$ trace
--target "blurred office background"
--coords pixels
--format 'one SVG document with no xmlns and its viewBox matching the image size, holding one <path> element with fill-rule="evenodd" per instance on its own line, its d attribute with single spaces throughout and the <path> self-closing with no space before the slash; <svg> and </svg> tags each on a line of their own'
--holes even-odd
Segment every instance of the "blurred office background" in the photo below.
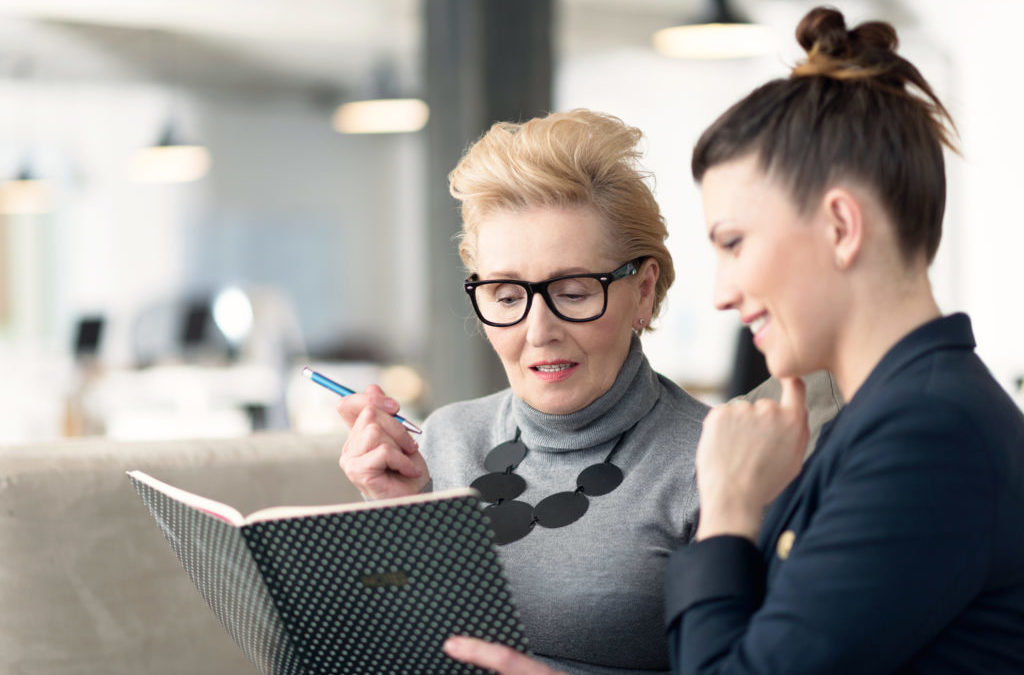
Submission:
<svg viewBox="0 0 1024 675">
<path fill-rule="evenodd" d="M 770 76 L 784 76 L 799 54 L 791 34 L 800 17 L 817 3 L 803 0 L 735 0 L 724 7 L 765 27 L 763 51 L 736 59 L 677 58 L 659 53 L 651 40 L 654 33 L 724 6 L 702 0 L 0 0 L 0 442 L 21 442 L 84 434 L 137 438 L 225 435 L 288 427 L 311 432 L 335 429 L 334 396 L 301 380 L 299 370 L 307 362 L 355 389 L 380 381 L 418 419 L 445 402 L 490 392 L 504 383 L 499 364 L 483 340 L 459 284 L 463 274 L 452 239 L 460 221 L 444 179 L 465 147 L 493 121 L 582 106 L 610 112 L 646 131 L 646 158 L 669 226 L 678 275 L 657 332 L 644 339 L 654 366 L 711 402 L 724 396 L 735 369 L 738 319 L 711 308 L 712 258 L 688 166 L 690 150 L 700 131 L 730 103 Z M 904 52 L 933 84 L 958 121 L 964 157 L 950 157 L 946 233 L 932 276 L 944 311 L 970 311 L 984 360 L 1007 389 L 1020 396 L 1024 233 L 1018 197 L 1024 180 L 1018 35 L 1024 22 L 1024 4 L 1018 0 L 838 0 L 850 23 L 872 18 L 892 21 L 900 31 Z M 415 99 L 406 132 L 353 133 L 341 104 L 379 97 Z"/>
</svg>

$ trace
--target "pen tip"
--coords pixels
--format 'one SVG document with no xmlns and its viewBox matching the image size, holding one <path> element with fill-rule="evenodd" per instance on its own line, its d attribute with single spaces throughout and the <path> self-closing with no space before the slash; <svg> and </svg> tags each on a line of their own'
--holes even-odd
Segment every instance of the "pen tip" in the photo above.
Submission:
<svg viewBox="0 0 1024 675">
<path fill-rule="evenodd" d="M 307 366 L 302 369 L 302 375 L 308 378 L 312 378 L 313 370 Z"/>
</svg>

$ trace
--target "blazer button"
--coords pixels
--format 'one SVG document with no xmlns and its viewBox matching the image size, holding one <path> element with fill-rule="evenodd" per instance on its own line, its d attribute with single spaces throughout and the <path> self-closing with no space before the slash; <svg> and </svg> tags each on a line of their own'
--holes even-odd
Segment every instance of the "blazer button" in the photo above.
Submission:
<svg viewBox="0 0 1024 675">
<path fill-rule="evenodd" d="M 785 530 L 779 537 L 777 541 L 777 554 L 780 560 L 787 560 L 795 540 L 795 533 L 791 530 Z"/>
</svg>

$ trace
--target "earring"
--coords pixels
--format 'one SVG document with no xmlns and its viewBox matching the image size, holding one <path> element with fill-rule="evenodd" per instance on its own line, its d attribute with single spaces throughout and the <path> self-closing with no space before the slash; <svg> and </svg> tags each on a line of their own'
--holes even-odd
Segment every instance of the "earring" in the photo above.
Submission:
<svg viewBox="0 0 1024 675">
<path fill-rule="evenodd" d="M 634 328 L 634 330 L 638 330 L 636 331 L 642 330 L 645 324 L 645 319 L 641 318 L 639 318 L 636 322 Z"/>
</svg>

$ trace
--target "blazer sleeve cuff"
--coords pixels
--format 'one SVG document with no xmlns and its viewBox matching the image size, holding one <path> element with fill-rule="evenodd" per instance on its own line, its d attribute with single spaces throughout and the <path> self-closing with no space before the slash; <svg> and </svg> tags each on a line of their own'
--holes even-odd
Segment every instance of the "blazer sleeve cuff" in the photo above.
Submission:
<svg viewBox="0 0 1024 675">
<path fill-rule="evenodd" d="M 761 604 L 764 594 L 766 567 L 760 552 L 753 542 L 742 536 L 720 535 L 686 545 L 676 550 L 670 557 L 666 571 L 665 592 L 666 626 L 670 628 L 680 615 L 695 605 L 708 600 L 728 598 L 749 602 L 752 611 Z"/>
</svg>

